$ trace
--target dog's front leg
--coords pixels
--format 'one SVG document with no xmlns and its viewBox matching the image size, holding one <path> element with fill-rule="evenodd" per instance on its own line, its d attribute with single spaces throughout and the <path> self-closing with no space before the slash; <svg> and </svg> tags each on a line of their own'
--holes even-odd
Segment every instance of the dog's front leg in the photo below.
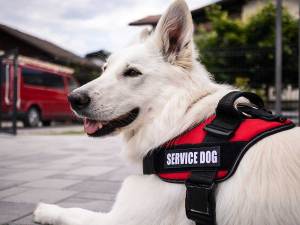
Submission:
<svg viewBox="0 0 300 225">
<path fill-rule="evenodd" d="M 137 175 L 128 177 L 123 183 L 122 187 L 117 196 L 116 201 L 112 209 L 109 213 L 96 216 L 88 225 L 168 225 L 190 225 L 194 224 L 193 221 L 187 219 L 185 212 L 185 186 L 181 184 L 171 184 L 162 181 L 157 177 L 153 175 L 141 176 Z"/>
<path fill-rule="evenodd" d="M 90 221 L 94 220 L 95 217 L 100 215 L 102 214 L 98 213 L 79 208 L 63 208 L 57 205 L 41 203 L 39 203 L 35 211 L 34 212 L 34 222 L 42 224 L 57 225 L 85 225 L 89 223 Z"/>
<path fill-rule="evenodd" d="M 55 205 L 40 204 L 34 213 L 36 222 L 44 224 L 59 225 L 142 225 L 190 225 L 194 223 L 186 218 L 184 201 L 185 197 L 185 189 L 184 185 L 177 184 L 170 184 L 162 181 L 154 175 L 144 176 L 137 176 L 129 176 L 124 182 L 121 189 L 118 194 L 116 201 L 112 209 L 109 213 L 98 213 L 76 208 L 65 209 Z"/>
</svg>

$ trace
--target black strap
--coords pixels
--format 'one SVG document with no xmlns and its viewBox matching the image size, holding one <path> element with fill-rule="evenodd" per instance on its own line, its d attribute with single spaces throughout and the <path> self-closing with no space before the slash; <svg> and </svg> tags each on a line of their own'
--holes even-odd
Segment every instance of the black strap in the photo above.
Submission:
<svg viewBox="0 0 300 225">
<path fill-rule="evenodd" d="M 259 109 L 264 107 L 263 101 L 260 97 L 255 94 L 248 92 L 233 91 L 226 95 L 220 100 L 218 105 L 216 109 L 216 118 L 209 124 L 204 128 L 208 133 L 205 139 L 205 142 L 216 142 L 225 141 L 231 138 L 241 123 L 245 119 L 245 115 L 240 111 L 235 108 L 234 103 L 238 98 L 243 97 L 249 100 L 252 104 L 256 105 Z"/>
<path fill-rule="evenodd" d="M 251 106 L 242 104 L 239 104 L 237 107 L 239 111 L 251 117 L 252 118 L 259 118 L 268 121 L 272 121 L 283 122 L 287 120 L 287 118 L 282 115 L 276 114 L 271 114 L 273 113 L 269 111 L 264 108 L 256 108 L 255 106 Z"/>
<path fill-rule="evenodd" d="M 187 191 L 186 192 L 186 214 L 188 218 L 196 222 L 196 225 L 216 225 L 215 204 L 215 185 L 214 181 L 216 174 L 216 170 L 211 171 L 193 171 L 189 179 L 185 183 Z"/>
<path fill-rule="evenodd" d="M 252 103 L 258 107 L 256 108 L 264 108 L 264 103 L 262 99 L 257 95 L 253 93 L 249 92 L 246 92 L 235 91 L 231 92 L 226 95 L 220 100 L 216 109 L 216 112 L 217 116 L 222 115 L 232 116 L 233 115 L 241 115 L 241 114 L 234 106 L 235 101 L 239 98 L 242 97 L 243 97 L 247 99 Z"/>
</svg>

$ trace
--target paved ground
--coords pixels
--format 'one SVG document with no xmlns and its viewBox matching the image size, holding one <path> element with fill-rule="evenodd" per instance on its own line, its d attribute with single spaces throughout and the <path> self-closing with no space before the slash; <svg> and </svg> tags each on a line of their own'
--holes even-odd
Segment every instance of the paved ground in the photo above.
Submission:
<svg viewBox="0 0 300 225">
<path fill-rule="evenodd" d="M 111 207 L 122 180 L 129 174 L 135 173 L 135 169 L 125 165 L 119 157 L 118 154 L 120 150 L 121 142 L 118 138 L 89 138 L 83 135 L 18 135 L 17 137 L 0 134 L 0 225 L 5 224 L 24 224 L 28 225 L 32 224 L 32 212 L 38 202 L 56 203 L 65 207 L 80 207 L 92 210 L 101 211 L 109 211 Z"/>
<path fill-rule="evenodd" d="M 18 134 L 25 135 L 50 135 L 57 134 L 55 135 L 64 134 L 83 134 L 83 125 L 81 124 L 71 124 L 59 123 L 57 122 L 48 127 L 38 126 L 40 127 L 34 128 L 29 128 L 23 127 L 23 123 L 18 121 L 17 125 L 18 129 L 17 130 Z M 1 126 L 7 130 L 12 128 L 12 123 L 10 122 L 2 122 Z"/>
</svg>

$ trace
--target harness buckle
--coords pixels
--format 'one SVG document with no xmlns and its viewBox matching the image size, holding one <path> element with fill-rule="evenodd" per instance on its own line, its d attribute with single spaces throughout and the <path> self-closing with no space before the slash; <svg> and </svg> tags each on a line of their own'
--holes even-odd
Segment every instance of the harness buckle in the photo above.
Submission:
<svg viewBox="0 0 300 225">
<path fill-rule="evenodd" d="M 215 190 L 216 186 L 214 182 L 205 182 L 191 181 L 189 178 L 185 183 L 187 191 L 186 192 L 186 202 L 185 200 L 186 208 L 186 214 L 189 219 L 196 221 L 197 225 L 215 225 Z"/>
<path fill-rule="evenodd" d="M 231 129 L 227 129 L 224 127 L 218 126 L 215 124 L 211 124 L 213 123 L 206 125 L 204 128 L 204 130 L 214 135 L 215 136 L 228 138 L 230 137 L 234 134 L 235 130 Z"/>
</svg>

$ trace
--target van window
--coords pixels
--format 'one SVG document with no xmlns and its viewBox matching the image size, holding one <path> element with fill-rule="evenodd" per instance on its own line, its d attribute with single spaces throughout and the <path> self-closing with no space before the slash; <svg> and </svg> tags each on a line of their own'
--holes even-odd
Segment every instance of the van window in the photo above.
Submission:
<svg viewBox="0 0 300 225">
<path fill-rule="evenodd" d="M 0 82 L 1 84 L 5 83 L 6 77 L 6 65 L 2 63 L 0 65 Z"/>
<path fill-rule="evenodd" d="M 30 85 L 38 86 L 42 86 L 50 88 L 59 89 L 64 89 L 64 84 L 63 77 L 58 75 L 46 72 L 36 70 L 25 68 L 24 67 L 22 72 L 24 83 Z"/>
<path fill-rule="evenodd" d="M 77 82 L 72 78 L 67 78 L 68 82 L 68 90 L 71 91 L 77 88 L 78 86 Z"/>
</svg>

